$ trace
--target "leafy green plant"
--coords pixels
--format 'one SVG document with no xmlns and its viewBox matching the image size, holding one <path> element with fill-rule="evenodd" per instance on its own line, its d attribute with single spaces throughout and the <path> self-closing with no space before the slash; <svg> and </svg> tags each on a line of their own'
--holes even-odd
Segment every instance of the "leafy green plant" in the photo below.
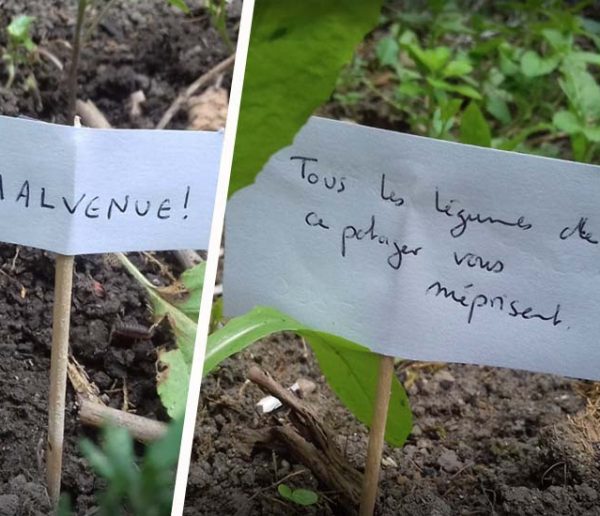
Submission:
<svg viewBox="0 0 600 516">
<path fill-rule="evenodd" d="M 283 498 L 292 502 L 298 505 L 306 507 L 314 505 L 318 503 L 319 497 L 314 491 L 302 488 L 294 489 L 290 488 L 286 483 L 280 483 L 277 487 L 279 493 Z"/>
<path fill-rule="evenodd" d="M 8 43 L 2 57 L 7 69 L 8 77 L 4 87 L 10 89 L 14 82 L 16 76 L 17 68 L 22 65 L 28 65 L 33 64 L 37 58 L 37 47 L 31 37 L 31 27 L 36 18 L 26 15 L 21 15 L 14 18 L 7 27 Z"/>
<path fill-rule="evenodd" d="M 466 1 L 406 3 L 400 12 L 391 7 L 386 10 L 381 28 L 357 54 L 352 65 L 341 75 L 334 98 L 350 117 L 360 120 L 361 103 L 343 102 L 352 98 L 368 102 L 372 96 L 389 108 L 389 117 L 416 134 L 509 150 L 567 157 L 589 162 L 599 158 L 598 102 L 600 87 L 598 83 L 600 60 L 600 24 L 584 16 L 586 1 L 570 5 L 554 0 L 529 0 L 525 2 L 474 3 Z"/>
<path fill-rule="evenodd" d="M 362 346 L 337 336 L 317 331 L 303 325 L 286 315 L 274 309 L 266 307 L 257 307 L 248 313 L 230 320 L 226 325 L 209 336 L 206 351 L 204 366 L 204 374 L 211 372 L 226 358 L 246 348 L 258 340 L 279 332 L 291 331 L 305 338 L 315 354 L 322 372 L 332 389 L 349 410 L 363 423 L 370 425 L 375 400 L 376 384 L 378 375 L 379 357 Z M 412 427 L 412 416 L 406 394 L 400 382 L 395 377 L 392 386 L 392 393 L 389 407 L 385 438 L 388 443 L 395 446 L 401 446 L 408 436 Z"/>
<path fill-rule="evenodd" d="M 160 288 L 150 283 L 125 255 L 118 254 L 119 259 L 125 267 L 132 275 L 147 291 L 153 310 L 155 322 L 160 323 L 164 318 L 168 321 L 174 333 L 177 348 L 170 350 L 160 350 L 158 356 L 157 390 L 162 402 L 170 416 L 174 418 L 183 415 L 185 409 L 193 355 L 201 293 L 203 285 L 205 269 L 204 262 L 184 272 L 177 283 L 168 287 Z"/>
<path fill-rule="evenodd" d="M 171 421 L 165 436 L 159 440 L 146 446 L 143 456 L 139 458 L 135 455 L 133 439 L 126 430 L 109 425 L 103 428 L 101 447 L 86 439 L 81 442 L 81 449 L 95 473 L 106 482 L 106 487 L 98 498 L 98 516 L 112 516 L 116 514 L 128 514 L 150 516 L 165 516 L 171 513 L 172 499 L 175 475 L 175 467 L 177 462 L 183 425 L 183 419 Z M 67 499 L 63 498 L 58 515 L 65 516 L 71 514 Z"/>
</svg>

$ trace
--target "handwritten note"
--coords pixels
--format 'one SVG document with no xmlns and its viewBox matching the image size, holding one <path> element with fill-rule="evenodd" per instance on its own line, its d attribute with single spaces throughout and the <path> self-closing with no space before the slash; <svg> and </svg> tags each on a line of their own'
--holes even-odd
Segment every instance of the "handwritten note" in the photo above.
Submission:
<svg viewBox="0 0 600 516">
<path fill-rule="evenodd" d="M 74 254 L 140 250 L 205 249 L 208 243 L 220 157 L 222 135 L 215 132 L 133 130 L 104 130 L 63 126 L 0 116 L 0 241 L 31 246 L 70 255 Z"/>
<path fill-rule="evenodd" d="M 273 156 L 252 186 L 237 193 L 228 205 L 224 286 L 225 311 L 230 315 L 241 314 L 256 305 L 271 305 L 316 328 L 362 343 L 377 352 L 411 359 L 487 364 L 600 380 L 600 167 L 470 146 L 314 118 L 301 131 L 292 145 Z"/>
</svg>

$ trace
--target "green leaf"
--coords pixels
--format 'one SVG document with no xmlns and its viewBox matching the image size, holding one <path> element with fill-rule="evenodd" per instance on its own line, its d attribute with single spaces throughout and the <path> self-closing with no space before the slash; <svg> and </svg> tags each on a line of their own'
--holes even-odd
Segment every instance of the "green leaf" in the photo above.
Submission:
<svg viewBox="0 0 600 516">
<path fill-rule="evenodd" d="M 279 311 L 266 307 L 257 307 L 244 315 L 233 319 L 222 328 L 209 336 L 205 359 L 204 375 L 210 372 L 224 359 L 246 348 L 256 341 L 275 333 L 286 331 L 292 331 L 304 337 L 311 346 L 316 356 L 322 371 L 333 391 L 355 416 L 366 425 L 370 425 L 375 398 L 375 391 L 379 365 L 379 356 L 365 348 L 340 337 L 310 329 Z M 412 426 L 412 418 L 406 395 L 400 383 L 394 378 L 386 431 L 386 441 L 395 446 L 401 446 L 407 438 Z"/>
<path fill-rule="evenodd" d="M 589 126 L 594 126 L 600 119 L 600 87 L 593 76 L 584 68 L 580 66 L 571 65 L 562 67 L 563 75 L 563 79 L 559 80 L 561 87 L 568 98 L 572 106 L 580 119 L 585 121 L 584 125 Z"/>
<path fill-rule="evenodd" d="M 600 65 L 600 53 L 589 52 L 585 52 L 572 52 L 567 56 L 567 60 L 572 62 L 575 64 L 580 63 L 584 63 L 596 65 Z"/>
<path fill-rule="evenodd" d="M 150 299 L 153 308 L 155 320 L 159 321 L 166 316 L 174 332 L 178 349 L 180 349 L 186 362 L 191 363 L 193 355 L 193 351 L 197 327 L 197 320 L 192 320 L 169 295 L 169 299 L 166 298 L 168 289 L 159 289 L 150 283 L 125 255 L 117 253 L 118 258 L 125 267 L 140 284 L 145 287 Z M 199 283 L 196 276 L 199 269 L 194 273 L 187 277 L 187 281 L 197 286 Z"/>
<path fill-rule="evenodd" d="M 209 335 L 207 345 L 204 364 L 204 374 L 211 372 L 217 365 L 230 356 L 244 349 L 257 341 L 274 333 L 285 331 L 292 331 L 302 327 L 299 323 L 278 311 L 267 307 L 256 307 L 248 313 L 230 320 L 224 327 Z"/>
<path fill-rule="evenodd" d="M 587 127 L 583 129 L 583 133 L 589 141 L 596 143 L 600 142 L 600 126 L 596 127 Z"/>
<path fill-rule="evenodd" d="M 198 314 L 204 279 L 205 267 L 204 262 L 184 272 L 181 276 L 179 283 L 170 287 L 160 289 L 150 283 L 125 255 L 117 253 L 119 260 L 132 275 L 146 290 L 152 304 L 155 320 L 159 321 L 166 316 L 174 333 L 177 349 L 159 352 L 158 358 L 159 364 L 159 372 L 157 376 L 157 391 L 165 408 L 170 416 L 174 418 L 182 414 L 185 409 L 196 335 Z"/>
<path fill-rule="evenodd" d="M 342 66 L 351 60 L 355 48 L 378 22 L 382 0 L 359 2 L 352 0 L 307 0 L 300 2 L 282 2 L 278 0 L 261 0 L 256 3 L 244 82 L 229 195 L 252 182 L 267 160 L 274 152 L 290 144 L 294 136 L 316 108 L 326 101 L 332 93 Z"/>
<path fill-rule="evenodd" d="M 503 98 L 498 95 L 491 95 L 487 97 L 485 106 L 488 112 L 498 120 L 502 123 L 506 125 L 511 122 L 512 118 L 507 102 Z"/>
<path fill-rule="evenodd" d="M 410 81 L 407 82 L 403 82 L 397 87 L 396 92 L 400 97 L 405 96 L 409 98 L 413 98 L 421 96 L 424 92 L 423 87 L 416 82 Z"/>
<path fill-rule="evenodd" d="M 452 60 L 443 70 L 442 75 L 447 78 L 452 77 L 460 77 L 469 74 L 473 69 L 472 65 L 466 61 Z"/>
<path fill-rule="evenodd" d="M 475 102 L 470 102 L 468 106 L 463 113 L 460 128 L 460 141 L 463 143 L 487 147 L 491 147 L 491 133 L 490 128 L 479 107 Z"/>
<path fill-rule="evenodd" d="M 163 405 L 171 418 L 176 418 L 182 416 L 185 411 L 191 371 L 191 363 L 186 360 L 179 349 L 167 351 L 161 351 L 158 356 L 159 366 L 159 371 L 157 374 L 157 391 Z"/>
<path fill-rule="evenodd" d="M 200 303 L 205 276 L 206 262 L 203 261 L 195 266 L 183 272 L 180 278 L 180 280 L 187 292 L 184 300 L 176 304 L 182 312 L 192 320 L 198 322 Z"/>
<path fill-rule="evenodd" d="M 457 93 L 466 97 L 477 100 L 481 100 L 481 96 L 479 92 L 472 87 L 467 85 L 459 84 L 461 85 L 452 84 L 442 80 L 436 79 L 431 77 L 427 77 L 427 82 L 433 87 L 437 89 L 449 92 Z"/>
<path fill-rule="evenodd" d="M 423 66 L 433 73 L 434 73 L 443 69 L 450 59 L 452 54 L 450 48 L 443 46 L 441 46 L 431 49 L 424 50 L 416 43 L 405 45 L 412 57 L 418 61 Z"/>
<path fill-rule="evenodd" d="M 115 470 L 110 461 L 100 448 L 88 439 L 81 440 L 80 447 L 83 454 L 94 471 L 100 476 L 106 479 L 112 479 L 115 475 Z"/>
<path fill-rule="evenodd" d="M 556 127 L 558 129 L 565 132 L 570 135 L 577 133 L 582 131 L 582 126 L 580 121 L 575 114 L 569 111 L 563 110 L 556 113 L 553 117 L 553 123 Z"/>
<path fill-rule="evenodd" d="M 549 74 L 556 69 L 560 61 L 560 56 L 553 56 L 545 58 L 541 56 L 536 52 L 532 50 L 528 50 L 521 56 L 520 66 L 521 72 L 527 77 L 533 78 L 543 76 Z"/>
<path fill-rule="evenodd" d="M 186 0 L 168 0 L 171 5 L 177 8 L 183 12 L 183 13 L 188 14 L 190 13 L 190 10 L 185 1 Z"/>
<path fill-rule="evenodd" d="M 30 16 L 26 15 L 21 15 L 12 19 L 10 24 L 8 25 L 7 30 L 9 35 L 16 40 L 22 41 L 29 37 L 32 23 L 35 21 L 35 17 Z"/>
<path fill-rule="evenodd" d="M 283 498 L 302 506 L 309 506 L 313 505 L 317 503 L 319 499 L 318 495 L 313 491 L 306 489 L 297 489 L 293 490 L 287 485 L 282 483 L 278 485 L 278 492 Z"/>
<path fill-rule="evenodd" d="M 144 459 L 143 466 L 158 470 L 164 470 L 172 467 L 176 465 L 178 460 L 180 444 L 184 420 L 183 418 L 176 418 L 169 424 L 166 434 L 160 439 L 150 444 L 147 449 Z"/>
<path fill-rule="evenodd" d="M 381 65 L 395 67 L 398 63 L 399 45 L 395 37 L 387 36 L 378 41 L 375 50 L 376 55 Z"/>
<path fill-rule="evenodd" d="M 318 360 L 319 365 L 331 388 L 340 399 L 361 422 L 370 427 L 372 413 L 375 402 L 376 385 L 379 372 L 380 356 L 357 344 L 333 335 L 308 329 L 301 329 L 295 331 L 307 339 Z M 406 393 L 398 380 L 395 376 L 392 385 L 392 392 L 387 421 L 385 438 L 388 443 L 394 446 L 402 447 L 412 428 L 412 417 Z"/>
<path fill-rule="evenodd" d="M 287 484 L 283 483 L 282 483 L 277 486 L 277 487 L 279 494 L 284 498 L 288 500 L 292 500 L 293 492 L 293 491 Z"/>
<path fill-rule="evenodd" d="M 564 35 L 561 31 L 554 29 L 547 28 L 541 31 L 543 36 L 550 44 L 553 49 L 557 52 L 568 52 L 572 46 L 573 40 L 572 34 Z"/>
</svg>

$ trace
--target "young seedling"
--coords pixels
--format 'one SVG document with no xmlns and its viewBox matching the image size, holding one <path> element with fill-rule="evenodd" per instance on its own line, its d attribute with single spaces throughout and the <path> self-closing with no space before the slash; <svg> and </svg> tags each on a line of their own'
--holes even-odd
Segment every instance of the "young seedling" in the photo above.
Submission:
<svg viewBox="0 0 600 516">
<path fill-rule="evenodd" d="M 277 486 L 278 492 L 283 498 L 301 506 L 308 507 L 316 504 L 319 500 L 318 494 L 311 490 L 301 488 L 297 489 L 292 489 L 286 483 L 282 483 Z"/>
<path fill-rule="evenodd" d="M 37 56 L 36 51 L 37 47 L 31 37 L 31 27 L 35 18 L 31 16 L 21 15 L 13 19 L 7 28 L 8 38 L 8 45 L 2 57 L 7 69 L 8 77 L 4 87 L 9 90 L 14 83 L 17 69 L 20 65 L 33 63 Z"/>
</svg>

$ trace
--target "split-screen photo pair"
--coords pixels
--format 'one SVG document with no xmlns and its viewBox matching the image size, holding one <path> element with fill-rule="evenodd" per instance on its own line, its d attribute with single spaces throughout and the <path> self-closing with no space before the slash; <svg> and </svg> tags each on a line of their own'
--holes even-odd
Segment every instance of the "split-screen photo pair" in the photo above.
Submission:
<svg viewBox="0 0 600 516">
<path fill-rule="evenodd" d="M 600 24 L 600 3 L 594 1 L 366 0 L 0 0 L 0 516 L 405 516 L 600 516 Z"/>
</svg>

